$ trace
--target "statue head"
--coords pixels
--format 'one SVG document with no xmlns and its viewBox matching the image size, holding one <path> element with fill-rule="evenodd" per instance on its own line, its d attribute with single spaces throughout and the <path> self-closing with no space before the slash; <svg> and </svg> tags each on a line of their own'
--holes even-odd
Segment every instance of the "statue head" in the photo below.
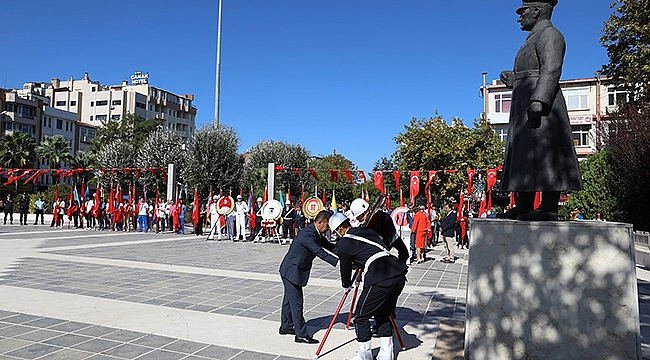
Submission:
<svg viewBox="0 0 650 360">
<path fill-rule="evenodd" d="M 522 6 L 515 11 L 520 16 L 518 20 L 523 31 L 530 31 L 540 20 L 550 20 L 554 6 L 558 4 L 558 0 L 523 0 Z"/>
</svg>

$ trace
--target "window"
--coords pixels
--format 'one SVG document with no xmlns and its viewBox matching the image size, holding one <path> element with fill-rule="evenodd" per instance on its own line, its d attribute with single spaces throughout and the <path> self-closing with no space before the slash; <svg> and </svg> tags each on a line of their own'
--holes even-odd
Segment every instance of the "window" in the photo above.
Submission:
<svg viewBox="0 0 650 360">
<path fill-rule="evenodd" d="M 70 101 L 70 106 L 72 107 L 76 106 L 76 101 Z"/>
<path fill-rule="evenodd" d="M 135 105 L 136 109 L 137 108 L 145 109 L 146 111 L 146 104 L 140 102 L 136 102 Z"/>
<path fill-rule="evenodd" d="M 121 100 L 112 100 L 111 105 L 117 106 L 115 105 L 121 105 Z"/>
<path fill-rule="evenodd" d="M 56 122 L 56 128 L 58 129 L 62 129 L 63 127 L 63 120 L 59 119 L 57 119 Z"/>
<path fill-rule="evenodd" d="M 95 105 L 94 101 L 91 101 L 90 103 L 90 107 L 94 107 L 94 103 Z"/>
<path fill-rule="evenodd" d="M 107 120 L 107 115 L 96 115 L 96 120 L 99 121 L 103 121 Z"/>
<path fill-rule="evenodd" d="M 590 133 L 591 125 L 575 125 L 571 127 L 573 136 L 574 146 L 578 147 L 581 146 L 590 146 Z"/>
<path fill-rule="evenodd" d="M 567 110 L 589 109 L 589 88 L 581 88 L 579 89 L 571 89 L 563 90 L 567 105 Z"/>
<path fill-rule="evenodd" d="M 14 105 L 10 103 L 8 104 L 6 104 L 6 110 L 9 112 L 13 112 L 14 110 Z"/>
<path fill-rule="evenodd" d="M 66 106 L 66 101 L 56 101 L 56 106 Z"/>
<path fill-rule="evenodd" d="M 106 100 L 96 101 L 96 106 L 104 106 L 108 105 L 108 101 Z"/>
<path fill-rule="evenodd" d="M 92 87 L 91 91 L 94 92 L 96 91 L 96 87 Z"/>
<path fill-rule="evenodd" d="M 495 94 L 495 112 L 498 113 L 509 113 L 510 111 L 511 105 L 512 93 L 509 93 L 505 94 Z"/>
<path fill-rule="evenodd" d="M 505 141 L 507 140 L 508 130 L 507 126 L 503 128 L 499 128 L 495 129 L 495 133 L 496 133 L 500 140 Z"/>
<path fill-rule="evenodd" d="M 89 119 L 91 122 L 94 121 L 93 115 L 90 115 Z"/>
<path fill-rule="evenodd" d="M 43 127 L 47 127 L 47 118 L 45 117 L 43 117 Z"/>
<path fill-rule="evenodd" d="M 608 90 L 608 105 L 611 106 L 619 105 L 619 104 L 627 102 L 629 100 L 628 93 L 628 92 L 616 87 L 609 87 Z"/>
<path fill-rule="evenodd" d="M 52 126 L 52 118 L 50 118 L 52 117 L 48 118 L 48 127 L 51 128 Z"/>
<path fill-rule="evenodd" d="M 111 118 L 111 120 L 120 120 L 120 115 L 112 115 Z"/>
</svg>

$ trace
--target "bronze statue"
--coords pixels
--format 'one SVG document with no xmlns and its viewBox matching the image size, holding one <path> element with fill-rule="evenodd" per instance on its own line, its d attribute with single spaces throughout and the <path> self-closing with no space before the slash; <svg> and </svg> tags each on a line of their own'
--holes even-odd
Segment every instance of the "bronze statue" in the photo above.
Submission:
<svg viewBox="0 0 650 360">
<path fill-rule="evenodd" d="M 524 44 L 519 50 L 515 59 L 513 71 L 503 71 L 500 76 L 507 87 L 513 90 L 505 157 L 501 181 L 501 190 L 517 192 L 519 198 L 516 207 L 497 217 L 503 218 L 534 221 L 549 221 L 558 219 L 558 204 L 561 191 L 582 190 L 582 180 L 576 154 L 573 145 L 571 128 L 564 98 L 559 85 L 566 45 L 563 35 L 552 24 L 550 19 L 557 0 L 541 0 L 533 1 L 523 0 L 523 4 L 516 12 L 519 16 L 518 22 L 522 30 L 530 32 Z M 535 194 L 538 190 L 542 192 L 542 202 L 538 209 L 533 209 Z"/>
</svg>

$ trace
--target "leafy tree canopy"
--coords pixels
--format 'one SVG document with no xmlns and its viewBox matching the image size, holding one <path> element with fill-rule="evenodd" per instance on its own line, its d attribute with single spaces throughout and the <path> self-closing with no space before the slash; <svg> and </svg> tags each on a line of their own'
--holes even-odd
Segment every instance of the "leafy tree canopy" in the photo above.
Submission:
<svg viewBox="0 0 650 360">
<path fill-rule="evenodd" d="M 106 145 L 118 139 L 131 144 L 136 151 L 142 146 L 151 133 L 157 129 L 162 128 L 165 120 L 159 119 L 151 119 L 147 120 L 136 114 L 128 114 L 119 120 L 108 120 L 102 122 L 102 126 L 97 128 L 97 134 L 93 142 L 93 152 L 98 153 Z"/>
<path fill-rule="evenodd" d="M 404 127 L 406 131 L 395 137 L 397 149 L 393 156 L 396 167 L 402 171 L 406 179 L 400 179 L 400 188 L 408 195 L 408 170 L 430 170 L 457 169 L 462 171 L 451 174 L 438 172 L 431 188 L 432 194 L 439 194 L 444 197 L 457 197 L 467 180 L 464 170 L 469 169 L 485 169 L 494 167 L 502 163 L 505 149 L 505 143 L 499 139 L 488 122 L 483 119 L 476 119 L 472 128 L 465 126 L 459 118 L 452 118 L 451 125 L 447 124 L 441 116 L 418 120 L 414 117 L 409 124 Z M 423 172 L 421 179 L 427 178 Z M 476 177 L 475 184 L 480 179 Z"/>
<path fill-rule="evenodd" d="M 318 185 L 319 193 L 326 189 L 327 199 L 331 201 L 333 192 L 335 190 L 337 205 L 344 203 L 350 204 L 355 198 L 360 196 L 360 191 L 349 180 L 343 172 L 345 170 L 351 170 L 352 179 L 356 184 L 358 177 L 357 168 L 355 164 L 341 154 L 331 154 L 314 160 L 311 163 L 311 167 L 318 171 L 319 176 Z M 330 173 L 326 170 L 337 170 L 338 182 L 332 181 Z"/>
<path fill-rule="evenodd" d="M 283 166 L 284 170 L 276 173 L 275 183 L 276 189 L 276 193 L 280 190 L 284 192 L 290 190 L 293 196 L 301 193 L 303 183 L 306 189 L 313 189 L 313 181 L 308 173 L 301 171 L 297 178 L 295 174 L 295 168 L 299 168 L 304 169 L 310 166 L 310 152 L 300 144 L 292 144 L 270 140 L 265 140 L 258 143 L 250 149 L 248 161 L 245 166 L 243 176 L 243 183 L 245 187 L 253 186 L 255 196 L 263 196 L 264 189 L 267 183 L 268 164 L 273 163 L 279 166 Z M 277 198 L 277 194 L 273 197 Z"/>
<path fill-rule="evenodd" d="M 621 80 L 621 86 L 637 95 L 630 99 L 638 104 L 650 103 L 650 0 L 615 0 L 611 6 L 614 12 L 605 23 L 600 41 L 605 48 L 609 58 L 609 63 L 603 66 L 599 73 L 605 76 Z"/>
<path fill-rule="evenodd" d="M 211 124 L 202 127 L 193 134 L 188 148 L 186 165 L 181 168 L 179 174 L 189 192 L 193 192 L 193 188 L 197 188 L 202 199 L 212 191 L 217 192 L 221 189 L 226 193 L 231 190 L 238 193 L 243 163 L 243 158 L 238 152 L 240 140 L 234 129 L 221 124 L 217 125 Z"/>
<path fill-rule="evenodd" d="M 18 131 L 12 131 L 10 132 L 6 132 L 0 139 L 0 162 L 3 167 L 14 167 L 23 168 L 30 167 L 34 163 L 35 155 L 35 139 L 26 133 Z"/>
<path fill-rule="evenodd" d="M 160 168 L 167 170 L 169 164 L 175 164 L 177 173 L 183 173 L 183 168 L 187 162 L 184 142 L 180 134 L 176 131 L 163 129 L 156 129 L 151 132 L 143 143 L 138 152 L 135 162 L 136 166 L 143 169 L 142 175 L 138 181 L 151 191 L 157 187 L 164 188 L 166 183 L 163 173 L 157 170 Z M 156 168 L 156 175 L 151 171 L 145 170 L 149 168 Z"/>
<path fill-rule="evenodd" d="M 70 162 L 73 158 L 71 154 L 71 147 L 63 136 L 59 135 L 52 136 L 45 136 L 43 140 L 36 148 L 36 152 L 40 158 L 48 160 L 49 167 L 52 169 L 59 169 L 61 166 L 61 162 Z"/>
</svg>

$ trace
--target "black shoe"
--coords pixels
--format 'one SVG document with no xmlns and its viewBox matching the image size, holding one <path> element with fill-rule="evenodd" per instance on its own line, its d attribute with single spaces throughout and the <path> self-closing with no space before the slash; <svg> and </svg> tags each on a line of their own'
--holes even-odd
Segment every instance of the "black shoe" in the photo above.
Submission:
<svg viewBox="0 0 650 360">
<path fill-rule="evenodd" d="M 282 335 L 295 335 L 295 330 L 292 328 L 284 328 L 280 327 L 279 330 L 279 334 Z"/>
<path fill-rule="evenodd" d="M 297 343 L 316 344 L 319 343 L 319 340 L 313 338 L 309 335 L 303 337 L 295 336 L 294 341 Z"/>
<path fill-rule="evenodd" d="M 538 209 L 533 211 L 526 214 L 520 215 L 517 218 L 517 220 L 530 221 L 558 221 L 559 219 L 558 214 L 554 212 L 550 212 L 542 209 Z"/>
</svg>

